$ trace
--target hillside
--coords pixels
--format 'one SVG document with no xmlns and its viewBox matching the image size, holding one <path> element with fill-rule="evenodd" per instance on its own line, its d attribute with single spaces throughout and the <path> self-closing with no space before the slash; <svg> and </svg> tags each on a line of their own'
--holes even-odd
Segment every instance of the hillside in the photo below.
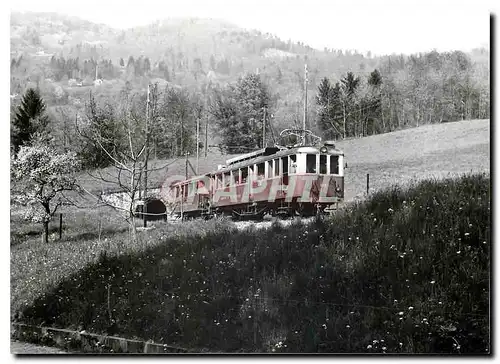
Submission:
<svg viewBox="0 0 500 364">
<path fill-rule="evenodd" d="M 304 63 L 308 63 L 308 128 L 317 129 L 317 108 L 315 97 L 320 80 L 327 76 L 332 82 L 338 81 L 350 70 L 360 77 L 362 86 L 360 93 L 367 94 L 366 79 L 375 68 L 381 70 L 385 93 L 394 103 L 386 106 L 386 118 L 397 126 L 400 120 L 417 118 L 424 113 L 419 107 L 406 104 L 415 87 L 421 97 L 411 103 L 436 108 L 421 123 L 444 119 L 457 120 L 464 111 L 458 108 L 462 99 L 467 102 L 465 118 L 489 118 L 489 49 L 477 49 L 467 54 L 461 52 L 437 53 L 375 57 L 348 50 L 332 49 L 319 50 L 257 30 L 243 29 L 227 22 L 214 19 L 177 18 L 163 19 L 147 26 L 119 30 L 73 17 L 50 13 L 13 13 L 11 16 L 11 101 L 15 106 L 26 88 L 38 86 L 58 129 L 66 115 L 82 114 L 89 92 L 93 92 L 99 102 L 109 101 L 116 104 L 121 91 L 127 89 L 143 95 L 149 82 L 158 82 L 162 90 L 168 85 L 178 85 L 205 98 L 211 87 L 224 86 L 248 72 L 258 72 L 273 94 L 273 124 L 278 129 L 292 126 L 302 118 Z M 450 95 L 448 86 L 458 82 L 475 86 L 464 96 Z M 96 68 L 103 85 L 94 87 Z M 392 125 L 387 125 L 389 131 L 394 129 Z M 422 66 L 424 73 L 417 71 Z M 215 133 L 209 137 L 217 139 Z"/>
<path fill-rule="evenodd" d="M 490 171 L 490 119 L 487 120 L 471 120 L 423 126 L 374 136 L 337 142 L 337 146 L 344 151 L 348 167 L 345 171 L 345 200 L 350 201 L 363 197 L 366 191 L 366 173 L 370 174 L 370 192 L 388 187 L 393 184 L 403 184 L 410 181 L 434 177 L 438 178 L 472 172 Z M 159 186 L 168 178 L 175 175 L 185 176 L 185 158 L 152 161 L 155 168 L 168 165 L 165 169 L 151 173 L 149 180 L 151 186 Z M 211 151 L 206 159 L 200 152 L 199 173 L 202 174 L 216 170 L 218 164 L 225 164 L 225 161 L 236 155 L 222 155 L 216 151 Z M 101 190 L 114 189 L 113 185 L 95 181 L 86 173 L 82 173 L 80 180 L 89 190 Z M 190 157 L 189 161 L 195 168 L 197 159 Z M 111 167 L 104 172 L 115 173 Z M 187 172 L 192 175 L 191 168 Z"/>
<path fill-rule="evenodd" d="M 471 172 L 481 172 L 490 170 L 490 120 L 471 120 L 431 125 L 427 125 L 415 128 L 358 139 L 339 141 L 338 146 L 344 151 L 349 168 L 345 170 L 346 200 L 350 200 L 361 197 L 366 190 L 366 174 L 370 173 L 370 191 L 378 190 L 392 184 L 403 184 L 414 179 L 421 179 L 435 177 L 441 178 Z"/>
</svg>

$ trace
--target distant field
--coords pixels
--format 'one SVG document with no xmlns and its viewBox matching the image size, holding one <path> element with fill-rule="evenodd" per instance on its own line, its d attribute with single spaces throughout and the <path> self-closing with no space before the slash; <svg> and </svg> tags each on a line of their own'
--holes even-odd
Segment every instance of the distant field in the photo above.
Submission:
<svg viewBox="0 0 500 364">
<path fill-rule="evenodd" d="M 370 173 L 370 191 L 377 190 L 393 184 L 403 184 L 411 180 L 433 177 L 444 177 L 471 172 L 481 172 L 490 170 L 490 120 L 472 120 L 426 126 L 363 138 L 337 142 L 338 147 L 344 150 L 348 167 L 345 171 L 346 201 L 361 197 L 366 191 L 366 174 Z"/>
<path fill-rule="evenodd" d="M 425 126 L 357 139 L 340 141 L 336 144 L 343 150 L 348 167 L 345 171 L 346 201 L 362 197 L 366 190 L 366 174 L 370 173 L 370 190 L 374 191 L 392 184 L 407 182 L 411 180 L 432 177 L 442 177 L 469 172 L 490 171 L 490 120 L 470 120 L 464 121 Z M 156 167 L 172 163 L 168 168 L 150 173 L 150 185 L 159 186 L 169 176 L 185 174 L 185 159 L 180 157 L 177 161 L 171 160 L 155 161 L 151 163 Z M 235 155 L 222 155 L 215 151 L 211 151 L 206 159 L 203 152 L 199 161 L 199 170 L 200 174 L 216 170 L 218 165 Z M 97 183 L 85 173 L 81 175 L 81 180 L 89 189 L 113 189 L 113 185 Z M 190 163 L 196 168 L 196 157 L 190 157 Z M 188 174 L 193 175 L 190 168 Z"/>
</svg>

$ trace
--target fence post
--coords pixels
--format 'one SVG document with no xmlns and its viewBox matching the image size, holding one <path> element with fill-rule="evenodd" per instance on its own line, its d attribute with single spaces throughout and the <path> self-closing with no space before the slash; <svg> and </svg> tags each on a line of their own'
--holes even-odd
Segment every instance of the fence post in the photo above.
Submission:
<svg viewBox="0 0 500 364">
<path fill-rule="evenodd" d="M 369 192 L 369 173 L 367 173 L 366 188 L 366 193 L 368 196 Z"/>
<path fill-rule="evenodd" d="M 62 230 L 63 216 L 62 218 L 63 214 L 61 212 L 59 215 L 59 240 L 63 239 L 62 238 Z"/>
</svg>

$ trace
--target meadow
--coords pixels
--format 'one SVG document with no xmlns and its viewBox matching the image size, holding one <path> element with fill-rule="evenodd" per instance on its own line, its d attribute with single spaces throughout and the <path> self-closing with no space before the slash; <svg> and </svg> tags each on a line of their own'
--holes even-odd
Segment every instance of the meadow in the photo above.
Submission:
<svg viewBox="0 0 500 364">
<path fill-rule="evenodd" d="M 15 319 L 32 324 L 67 328 L 147 340 L 181 346 L 195 352 L 310 352 L 399 353 L 490 353 L 489 309 L 490 263 L 490 180 L 488 175 L 476 174 L 455 179 L 427 180 L 406 188 L 393 187 L 377 193 L 330 217 L 305 224 L 298 221 L 285 228 L 276 223 L 269 228 L 240 230 L 226 221 L 194 221 L 171 230 L 172 225 L 163 225 L 151 230 L 143 231 L 136 246 L 126 245 L 126 236 L 116 234 L 101 248 L 96 242 L 52 243 L 43 251 L 34 251 L 30 261 L 23 261 L 19 250 L 14 267 L 15 273 L 30 270 L 43 253 L 46 259 L 37 269 L 53 283 L 29 302 L 16 302 Z M 58 264 L 61 260 L 75 262 L 62 277 Z"/>
</svg>

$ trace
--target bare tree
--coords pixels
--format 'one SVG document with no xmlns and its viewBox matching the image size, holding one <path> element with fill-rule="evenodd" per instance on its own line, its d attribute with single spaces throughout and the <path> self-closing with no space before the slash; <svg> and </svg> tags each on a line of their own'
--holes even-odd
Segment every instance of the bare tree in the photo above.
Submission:
<svg viewBox="0 0 500 364">
<path fill-rule="evenodd" d="M 106 197 L 104 189 L 98 194 L 82 187 L 84 191 L 95 198 L 98 202 L 111 207 L 116 210 L 123 212 L 130 229 L 130 236 L 132 241 L 136 241 L 136 208 L 141 198 L 141 188 L 147 188 L 140 185 L 147 173 L 167 168 L 170 163 L 156 168 L 148 168 L 147 161 L 150 146 L 148 144 L 149 138 L 148 133 L 152 129 L 150 124 L 156 117 L 147 117 L 145 113 L 140 113 L 136 103 L 130 95 L 124 94 L 122 98 L 121 106 L 114 116 L 114 120 L 118 125 L 121 131 L 119 135 L 120 140 L 110 140 L 99 125 L 99 116 L 100 110 L 91 93 L 88 107 L 86 120 L 87 125 L 77 125 L 77 130 L 81 136 L 101 150 L 111 162 L 111 166 L 103 170 L 87 171 L 91 177 L 110 186 L 114 186 L 116 190 L 122 193 L 123 199 L 119 200 Z M 156 106 L 147 105 L 148 110 L 157 110 Z M 147 102 L 158 99 L 157 95 L 153 95 Z M 153 93 L 157 93 L 157 89 L 153 88 Z"/>
</svg>

